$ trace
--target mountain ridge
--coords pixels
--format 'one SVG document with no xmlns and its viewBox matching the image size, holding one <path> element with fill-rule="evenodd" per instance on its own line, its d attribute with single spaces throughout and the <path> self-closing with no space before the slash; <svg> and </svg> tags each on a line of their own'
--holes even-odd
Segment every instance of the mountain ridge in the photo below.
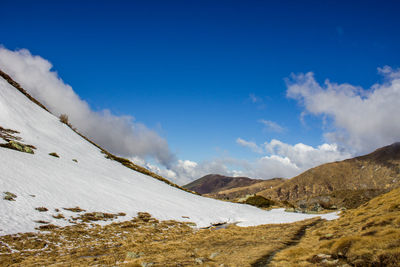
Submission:
<svg viewBox="0 0 400 267">
<path fill-rule="evenodd" d="M 218 191 L 227 190 L 232 188 L 250 185 L 258 183 L 264 181 L 259 179 L 254 179 L 246 177 L 234 177 L 226 176 L 218 174 L 209 174 L 197 179 L 190 183 L 183 186 L 183 187 L 196 192 L 200 194 L 207 194 L 214 193 Z"/>
<path fill-rule="evenodd" d="M 330 206 L 341 206 L 349 208 L 353 208 L 376 196 L 389 191 L 392 189 L 400 186 L 400 143 L 397 142 L 390 145 L 379 148 L 368 154 L 345 160 L 323 164 L 308 170 L 299 175 L 287 180 L 282 184 L 270 189 L 264 190 L 258 193 L 262 196 L 276 200 L 293 202 L 298 205 L 313 204 L 312 202 L 322 204 L 327 207 Z M 353 204 L 345 202 L 352 197 L 357 197 L 356 194 L 366 195 L 364 199 L 357 201 Z"/>
</svg>

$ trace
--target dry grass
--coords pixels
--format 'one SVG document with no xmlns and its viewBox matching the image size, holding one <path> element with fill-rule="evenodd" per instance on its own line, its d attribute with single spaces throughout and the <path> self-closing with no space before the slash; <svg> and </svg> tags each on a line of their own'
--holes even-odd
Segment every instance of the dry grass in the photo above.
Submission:
<svg viewBox="0 0 400 267">
<path fill-rule="evenodd" d="M 293 265 L 304 266 L 315 266 L 315 264 L 325 264 L 327 260 L 324 261 L 322 254 L 328 255 L 332 262 L 336 260 L 338 263 L 347 263 L 354 266 L 400 266 L 400 189 L 396 189 L 388 193 L 380 196 L 356 209 L 344 212 L 338 220 L 328 222 L 324 222 L 310 229 L 298 245 L 284 250 L 276 255 L 272 263 L 273 266 L 289 266 Z"/>
<path fill-rule="evenodd" d="M 52 152 L 50 153 L 49 154 L 49 155 L 55 157 L 59 158 L 59 156 L 56 152 Z"/>
<path fill-rule="evenodd" d="M 64 208 L 62 209 L 74 212 L 82 212 L 87 210 L 82 209 L 78 206 L 75 207 L 71 208 Z"/>
<path fill-rule="evenodd" d="M 154 266 L 191 266 L 203 263 L 209 266 L 250 266 L 264 256 L 283 248 L 295 238 L 300 229 L 318 220 L 315 219 L 291 224 L 273 225 L 267 225 L 243 228 L 232 225 L 224 229 L 217 230 L 213 228 L 200 230 L 190 227 L 188 223 L 172 221 L 159 221 L 153 218 L 147 213 L 141 213 L 136 217 L 129 221 L 102 226 L 87 223 L 60 228 L 50 224 L 40 226 L 40 232 L 11 235 L 0 237 L 0 262 L 5 266 L 47 266 L 51 265 L 64 266 L 145 266 L 150 263 Z"/>
<path fill-rule="evenodd" d="M 73 127 L 69 124 L 69 120 L 68 115 L 64 114 L 62 114 L 59 116 L 60 122 L 61 122 L 69 126 L 69 127 Z"/>
<path fill-rule="evenodd" d="M 110 153 L 98 146 L 98 147 L 102 149 L 102 153 L 106 154 L 106 158 L 119 162 L 126 167 L 138 172 L 139 172 L 152 177 L 165 183 L 169 185 L 193 194 L 198 194 L 195 192 L 182 187 L 155 173 L 141 166 L 135 164 L 129 160 L 121 157 L 116 156 Z M 92 143 L 94 142 L 88 141 Z"/>
<path fill-rule="evenodd" d="M 225 200 L 230 200 L 234 201 L 241 198 L 245 197 L 247 195 L 252 195 L 264 190 L 277 186 L 281 184 L 286 180 L 282 178 L 275 178 L 273 179 L 267 180 L 256 183 L 251 185 L 232 188 L 231 189 L 221 190 L 215 193 L 205 194 L 205 196 L 218 199 Z"/>
<path fill-rule="evenodd" d="M 38 211 L 41 212 L 46 212 L 49 210 L 45 207 L 38 207 L 34 209 Z"/>
<path fill-rule="evenodd" d="M 5 79 L 8 83 L 14 87 L 27 97 L 29 99 L 36 104 L 45 110 L 49 112 L 45 106 L 43 105 L 29 94 L 21 87 L 19 83 L 15 82 L 9 75 L 0 70 L 0 76 Z"/>
<path fill-rule="evenodd" d="M 10 129 L 6 129 L 0 126 L 0 138 L 4 139 L 6 141 L 16 140 L 20 140 L 23 138 L 16 136 L 14 135 L 17 134 L 21 133 L 15 130 Z"/>
</svg>

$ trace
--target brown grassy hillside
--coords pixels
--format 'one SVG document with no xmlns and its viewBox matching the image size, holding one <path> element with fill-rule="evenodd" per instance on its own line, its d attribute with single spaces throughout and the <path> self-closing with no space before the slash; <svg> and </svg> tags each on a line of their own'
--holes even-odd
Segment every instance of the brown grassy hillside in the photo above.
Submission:
<svg viewBox="0 0 400 267">
<path fill-rule="evenodd" d="M 386 192 L 400 185 L 400 143 L 394 143 L 394 144 L 381 148 L 367 155 L 342 161 L 325 164 L 319 166 L 311 169 L 275 187 L 257 193 L 271 199 L 282 201 L 288 201 L 298 205 L 309 205 L 315 203 L 319 203 L 325 207 L 341 207 L 354 208 L 378 195 Z"/>
<path fill-rule="evenodd" d="M 218 199 L 231 200 L 239 199 L 244 197 L 247 195 L 252 195 L 264 190 L 269 189 L 283 183 L 286 180 L 282 178 L 275 178 L 273 179 L 261 181 L 257 183 L 246 186 L 235 187 L 230 189 L 223 189 L 214 193 L 209 194 L 205 194 L 205 196 L 214 198 Z"/>
<path fill-rule="evenodd" d="M 400 266 L 400 189 L 394 189 L 393 191 L 375 198 L 356 209 L 343 212 L 339 220 L 320 222 L 305 232 L 306 234 L 297 245 L 278 252 L 272 260 L 271 266 Z"/>
</svg>

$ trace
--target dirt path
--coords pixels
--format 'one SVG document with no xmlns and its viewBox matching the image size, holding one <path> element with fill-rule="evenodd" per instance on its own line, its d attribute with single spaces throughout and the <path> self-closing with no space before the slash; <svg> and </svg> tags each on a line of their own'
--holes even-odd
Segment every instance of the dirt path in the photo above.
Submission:
<svg viewBox="0 0 400 267">
<path fill-rule="evenodd" d="M 297 244 L 298 244 L 301 239 L 305 234 L 306 230 L 311 227 L 322 221 L 321 219 L 313 222 L 309 224 L 303 226 L 298 230 L 290 241 L 284 243 L 282 247 L 267 254 L 258 259 L 253 263 L 250 265 L 253 267 L 265 267 L 269 265 L 273 258 L 277 253 L 281 251 Z"/>
</svg>

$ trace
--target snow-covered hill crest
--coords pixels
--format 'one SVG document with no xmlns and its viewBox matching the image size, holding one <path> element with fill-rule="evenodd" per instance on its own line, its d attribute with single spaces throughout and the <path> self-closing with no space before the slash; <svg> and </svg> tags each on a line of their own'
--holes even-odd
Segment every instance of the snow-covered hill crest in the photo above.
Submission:
<svg viewBox="0 0 400 267">
<path fill-rule="evenodd" d="M 0 76 L 0 128 L 18 131 L 12 135 L 22 138 L 18 142 L 35 147 L 33 154 L 0 147 L 0 235 L 30 231 L 34 231 L 40 220 L 57 225 L 69 225 L 68 219 L 77 214 L 63 209 L 78 206 L 88 212 L 96 211 L 114 213 L 123 212 L 127 215 L 118 217 L 118 220 L 127 220 L 137 215 L 137 212 L 148 212 L 159 220 L 170 219 L 195 222 L 199 228 L 221 222 L 238 223 L 243 226 L 262 224 L 291 222 L 311 217 L 311 215 L 285 213 L 281 210 L 265 211 L 249 206 L 224 202 L 202 197 L 182 191 L 153 178 L 127 168 L 115 161 L 106 158 L 100 149 L 88 142 L 53 115 L 34 103 Z M 3 199 L 6 191 L 16 195 L 13 201 Z M 38 212 L 37 207 L 45 207 L 48 211 Z M 60 213 L 64 215 L 65 219 L 53 218 Z M 48 155 L 55 152 L 59 157 Z M 335 215 L 324 215 L 332 219 Z M 2 143 L 7 142 L 1 138 Z"/>
</svg>

